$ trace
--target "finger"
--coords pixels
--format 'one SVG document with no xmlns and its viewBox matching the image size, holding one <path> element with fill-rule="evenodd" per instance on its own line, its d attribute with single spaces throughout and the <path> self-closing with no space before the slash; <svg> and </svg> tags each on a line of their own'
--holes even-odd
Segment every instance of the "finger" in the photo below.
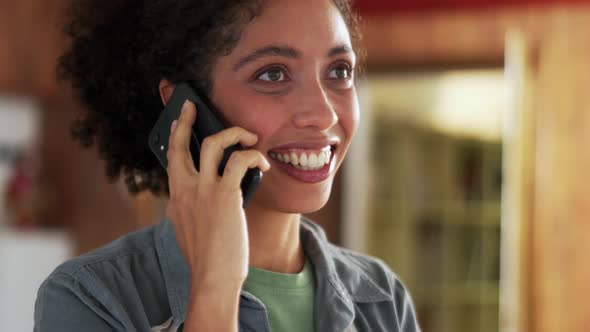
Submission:
<svg viewBox="0 0 590 332">
<path fill-rule="evenodd" d="M 169 142 L 169 149 L 167 154 L 168 162 L 168 167 L 173 173 L 184 174 L 194 174 L 196 171 L 190 151 L 189 146 L 192 133 L 192 126 L 195 121 L 196 115 L 196 110 L 194 104 L 188 101 L 186 101 L 183 106 L 179 119 L 173 122 Z"/>
<path fill-rule="evenodd" d="M 255 145 L 258 139 L 256 135 L 240 127 L 232 127 L 204 139 L 201 148 L 200 164 L 201 166 L 201 174 L 209 179 L 216 179 L 218 176 L 218 168 L 223 157 L 223 153 L 226 148 L 239 143 L 243 146 L 250 146 Z"/>
<path fill-rule="evenodd" d="M 264 172 L 268 171 L 270 168 L 270 164 L 261 152 L 256 150 L 245 150 L 232 153 L 225 168 L 223 176 L 221 179 L 221 186 L 229 190 L 240 189 L 240 185 L 243 178 L 248 169 L 254 168 L 258 168 Z"/>
</svg>

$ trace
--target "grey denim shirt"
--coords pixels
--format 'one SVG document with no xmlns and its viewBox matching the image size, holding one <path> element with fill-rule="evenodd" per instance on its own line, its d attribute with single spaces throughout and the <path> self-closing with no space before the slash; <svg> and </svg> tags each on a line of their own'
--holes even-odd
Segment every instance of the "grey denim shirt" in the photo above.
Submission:
<svg viewBox="0 0 590 332">
<path fill-rule="evenodd" d="M 44 282 L 38 292 L 35 308 L 35 332 L 69 331 L 181 331 L 186 314 L 189 298 L 189 270 L 177 243 L 173 227 L 167 219 L 160 224 L 134 232 L 106 246 L 60 265 Z M 401 282 L 382 261 L 335 246 L 328 242 L 322 229 L 311 221 L 301 218 L 301 239 L 304 250 L 314 267 L 316 282 L 314 312 L 315 330 L 319 332 L 341 331 L 398 331 L 409 332 L 420 331 L 410 296 Z M 242 290 L 239 306 L 239 331 L 269 332 L 270 328 L 264 304 L 253 295 Z"/>
</svg>

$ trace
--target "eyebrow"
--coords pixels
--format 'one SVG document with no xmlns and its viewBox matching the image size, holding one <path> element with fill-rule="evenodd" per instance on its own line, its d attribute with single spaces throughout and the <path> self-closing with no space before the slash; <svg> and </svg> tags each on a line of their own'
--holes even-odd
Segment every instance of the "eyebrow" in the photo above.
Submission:
<svg viewBox="0 0 590 332">
<path fill-rule="evenodd" d="M 237 71 L 244 66 L 249 63 L 264 57 L 273 55 L 276 56 L 280 56 L 288 58 L 297 59 L 301 57 L 301 53 L 293 48 L 288 46 L 283 46 L 271 45 L 256 50 L 248 55 L 242 58 L 233 66 L 233 70 Z"/>
<path fill-rule="evenodd" d="M 257 60 L 264 57 L 269 56 L 280 56 L 292 59 L 298 59 L 302 57 L 301 52 L 289 46 L 269 45 L 256 50 L 244 57 L 237 61 L 233 68 L 234 71 L 237 71 L 249 63 Z M 342 54 L 354 54 L 354 52 L 349 46 L 342 44 L 344 45 L 339 45 L 332 48 L 327 52 L 327 57 L 333 57 Z"/>
<path fill-rule="evenodd" d="M 350 46 L 346 45 L 342 44 L 344 45 L 339 45 L 334 47 L 328 51 L 328 57 L 332 57 L 343 54 L 355 54 L 355 53 Z"/>
</svg>

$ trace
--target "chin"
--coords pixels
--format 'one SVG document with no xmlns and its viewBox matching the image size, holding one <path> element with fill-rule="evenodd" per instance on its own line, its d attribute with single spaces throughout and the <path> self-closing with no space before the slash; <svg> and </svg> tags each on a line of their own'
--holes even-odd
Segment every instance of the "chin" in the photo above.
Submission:
<svg viewBox="0 0 590 332">
<path fill-rule="evenodd" d="M 319 210 L 325 206 L 329 199 L 329 195 L 323 197 L 313 197 L 302 199 L 300 199 L 296 202 L 289 202 L 289 206 L 284 209 L 285 212 L 292 213 L 306 214 L 315 212 Z"/>
<path fill-rule="evenodd" d="M 326 205 L 330 197 L 333 177 L 321 183 L 317 184 L 302 184 L 298 190 L 284 190 L 278 191 L 274 187 L 273 190 L 266 190 L 261 185 L 259 192 L 255 193 L 252 202 L 257 205 L 283 213 L 296 213 L 305 214 L 315 212 L 319 210 Z"/>
</svg>

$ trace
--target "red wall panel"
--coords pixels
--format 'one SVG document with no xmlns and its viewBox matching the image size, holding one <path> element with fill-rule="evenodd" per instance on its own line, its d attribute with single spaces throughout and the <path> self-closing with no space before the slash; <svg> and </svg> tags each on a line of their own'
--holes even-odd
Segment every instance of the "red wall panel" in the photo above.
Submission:
<svg viewBox="0 0 590 332">
<path fill-rule="evenodd" d="M 590 4 L 590 0 L 356 0 L 356 6 L 362 14 L 390 14 L 402 12 L 435 11 L 445 10 L 443 11 L 467 9 L 471 10 L 513 6 L 526 6 L 561 5 L 587 3 Z"/>
</svg>

